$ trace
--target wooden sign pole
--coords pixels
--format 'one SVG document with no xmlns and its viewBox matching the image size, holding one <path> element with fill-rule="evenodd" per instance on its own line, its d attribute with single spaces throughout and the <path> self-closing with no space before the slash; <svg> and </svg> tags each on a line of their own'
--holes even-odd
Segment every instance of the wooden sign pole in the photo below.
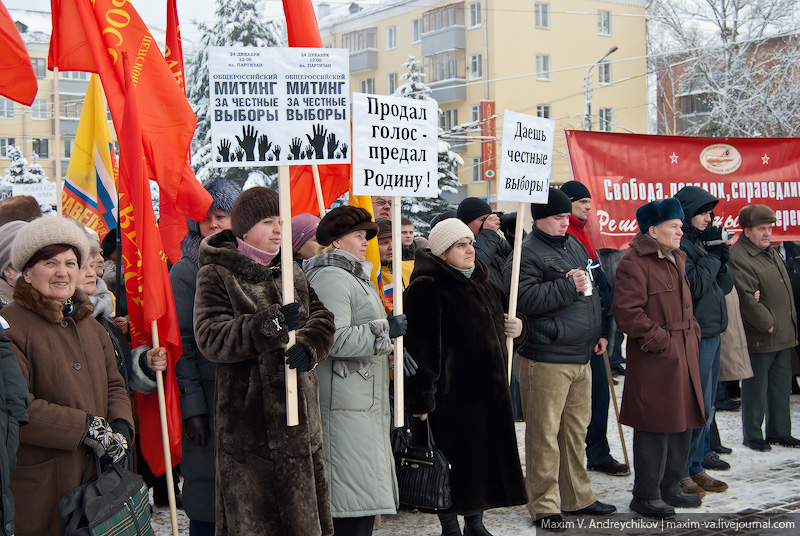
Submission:
<svg viewBox="0 0 800 536">
<path fill-rule="evenodd" d="M 281 264 L 283 305 L 295 302 L 293 275 L 294 271 L 292 249 L 291 217 L 290 172 L 289 166 L 278 166 L 279 180 L 279 205 L 281 232 Z M 297 370 L 291 368 L 285 364 L 286 398 L 287 426 L 295 426 L 299 424 Z M 289 339 L 286 348 L 291 348 L 295 343 L 295 331 L 289 331 Z"/>
</svg>

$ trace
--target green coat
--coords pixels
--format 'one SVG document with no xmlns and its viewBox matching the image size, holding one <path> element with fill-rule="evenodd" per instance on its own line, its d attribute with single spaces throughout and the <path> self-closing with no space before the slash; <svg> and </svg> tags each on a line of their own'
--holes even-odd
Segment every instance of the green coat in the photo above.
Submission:
<svg viewBox="0 0 800 536">
<path fill-rule="evenodd" d="M 791 283 L 779 254 L 771 247 L 766 251 L 761 249 L 745 238 L 743 233 L 730 249 L 731 256 L 728 264 L 735 276 L 735 286 L 739 294 L 741 314 L 747 339 L 748 348 L 751 353 L 768 353 L 797 346 L 797 317 L 793 299 Z M 759 301 L 755 299 L 754 294 L 759 289 L 761 293 Z M 767 332 L 774 325 L 773 333 Z"/>
<path fill-rule="evenodd" d="M 337 252 L 316 257 L 307 261 L 306 268 L 309 282 L 326 308 L 334 313 L 335 339 L 327 360 L 317 367 L 319 385 L 325 459 L 327 463 L 333 517 L 355 517 L 396 513 L 398 494 L 393 457 L 389 440 L 391 421 L 390 413 L 388 357 L 374 354 L 375 335 L 371 332 L 368 322 L 385 318 L 385 312 L 376 289 L 370 281 L 353 275 L 361 272 L 361 267 L 353 258 Z M 364 366 L 344 379 L 333 370 L 337 360 L 362 361 Z M 336 261 L 345 268 L 329 264 Z"/>
</svg>

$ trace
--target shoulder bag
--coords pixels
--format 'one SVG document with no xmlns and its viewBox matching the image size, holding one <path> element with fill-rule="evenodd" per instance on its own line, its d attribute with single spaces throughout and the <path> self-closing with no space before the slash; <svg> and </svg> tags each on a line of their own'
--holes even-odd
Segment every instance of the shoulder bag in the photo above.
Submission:
<svg viewBox="0 0 800 536">
<path fill-rule="evenodd" d="M 406 506 L 429 510 L 446 510 L 452 506 L 452 501 L 450 485 L 450 465 L 442 453 L 435 445 L 430 426 L 430 422 L 426 419 L 427 429 L 427 445 L 420 445 L 413 443 L 395 454 L 396 470 L 399 489 L 400 504 Z"/>
</svg>

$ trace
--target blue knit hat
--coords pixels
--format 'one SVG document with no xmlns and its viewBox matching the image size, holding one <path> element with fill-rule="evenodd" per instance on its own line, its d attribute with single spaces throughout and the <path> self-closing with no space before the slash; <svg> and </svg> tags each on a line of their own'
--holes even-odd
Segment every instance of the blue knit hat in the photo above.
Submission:
<svg viewBox="0 0 800 536">
<path fill-rule="evenodd" d="M 683 220 L 685 216 L 680 203 L 676 198 L 668 198 L 660 201 L 654 201 L 641 206 L 637 209 L 636 214 L 637 222 L 641 233 L 646 233 L 650 227 L 656 226 L 665 221 L 675 219 Z"/>
</svg>

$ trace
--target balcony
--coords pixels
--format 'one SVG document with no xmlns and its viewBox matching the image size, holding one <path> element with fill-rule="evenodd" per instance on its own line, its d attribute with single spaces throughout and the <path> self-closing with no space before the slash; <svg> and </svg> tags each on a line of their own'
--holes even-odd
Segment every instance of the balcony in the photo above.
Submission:
<svg viewBox="0 0 800 536">
<path fill-rule="evenodd" d="M 466 50 L 466 28 L 462 25 L 455 25 L 428 33 L 421 34 L 421 42 L 422 56 L 429 56 L 452 50 Z"/>
<path fill-rule="evenodd" d="M 376 70 L 378 66 L 378 53 L 377 49 L 365 49 L 354 52 L 351 52 L 349 57 L 350 73 L 353 74 L 371 70 Z"/>
<path fill-rule="evenodd" d="M 463 78 L 453 78 L 436 82 L 432 82 L 427 85 L 432 89 L 431 97 L 439 103 L 444 103 L 456 101 L 462 101 L 466 99 L 466 80 Z"/>
</svg>

